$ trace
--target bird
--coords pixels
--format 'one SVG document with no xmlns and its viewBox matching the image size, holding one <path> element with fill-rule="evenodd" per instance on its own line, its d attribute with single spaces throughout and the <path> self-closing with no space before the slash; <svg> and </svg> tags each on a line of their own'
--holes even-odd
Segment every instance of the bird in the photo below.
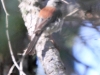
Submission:
<svg viewBox="0 0 100 75">
<path fill-rule="evenodd" d="M 29 54 L 29 55 L 33 55 L 33 54 L 35 50 L 35 46 L 38 41 L 39 38 L 44 31 L 46 32 L 46 30 L 48 34 L 48 32 L 51 33 L 57 31 L 59 31 L 61 27 L 59 23 L 60 23 L 61 19 L 60 21 L 60 18 L 62 15 L 61 11 L 57 9 L 59 9 L 58 5 L 59 6 L 61 6 L 61 0 L 49 0 L 47 3 L 47 5 L 45 7 L 41 9 L 37 17 L 35 28 L 33 34 L 35 34 L 35 35 L 28 46 L 26 53 L 26 55 Z M 51 24 L 52 23 L 54 24 Z"/>
</svg>

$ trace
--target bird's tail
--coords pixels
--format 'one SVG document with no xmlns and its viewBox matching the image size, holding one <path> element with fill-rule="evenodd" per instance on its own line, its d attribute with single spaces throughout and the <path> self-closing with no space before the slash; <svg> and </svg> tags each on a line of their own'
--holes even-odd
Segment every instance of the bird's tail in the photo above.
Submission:
<svg viewBox="0 0 100 75">
<path fill-rule="evenodd" d="M 33 55 L 35 51 L 35 47 L 40 36 L 41 35 L 35 35 L 32 40 L 28 46 L 26 53 L 26 55 L 30 54 L 28 55 Z"/>
</svg>

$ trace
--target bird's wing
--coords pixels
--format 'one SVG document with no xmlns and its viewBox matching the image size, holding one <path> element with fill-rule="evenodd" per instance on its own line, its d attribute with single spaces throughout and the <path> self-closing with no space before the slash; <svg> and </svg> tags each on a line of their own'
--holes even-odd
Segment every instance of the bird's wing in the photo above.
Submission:
<svg viewBox="0 0 100 75">
<path fill-rule="evenodd" d="M 35 33 L 39 31 L 41 31 L 45 29 L 47 25 L 47 22 L 48 24 L 51 18 L 45 18 L 47 19 L 39 18 L 37 24 L 36 22 L 35 32 L 34 30 Z"/>
<path fill-rule="evenodd" d="M 35 35 L 29 45 L 27 49 L 26 54 L 28 54 L 32 55 L 34 53 L 35 49 L 34 49 L 36 45 L 38 40 L 42 33 L 45 29 L 47 24 L 50 19 L 45 19 L 40 18 L 36 21 L 38 21 L 36 25 L 35 30 L 33 34 L 35 33 Z M 42 19 L 42 21 L 40 20 Z M 41 22 L 40 23 L 40 21 L 41 21 Z"/>
</svg>

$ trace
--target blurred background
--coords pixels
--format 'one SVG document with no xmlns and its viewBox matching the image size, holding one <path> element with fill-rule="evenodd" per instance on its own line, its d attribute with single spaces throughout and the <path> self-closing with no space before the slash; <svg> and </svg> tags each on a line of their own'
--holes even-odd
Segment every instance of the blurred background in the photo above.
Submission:
<svg viewBox="0 0 100 75">
<path fill-rule="evenodd" d="M 67 73 L 69 73 L 66 75 L 100 75 L 100 57 L 99 53 L 100 47 L 100 13 L 100 1 L 98 0 L 65 0 L 67 1 L 71 4 L 67 5 L 64 2 L 61 8 L 63 15 L 64 16 L 71 12 L 76 8 L 80 9 L 77 12 L 70 16 L 66 17 L 61 31 L 52 35 L 55 42 L 59 48 L 60 55 L 65 65 Z M 27 31 L 23 21 L 21 13 L 18 7 L 19 3 L 19 1 L 17 0 L 12 0 L 14 1 L 8 0 L 4 0 L 7 10 L 10 15 L 9 16 L 9 28 L 10 38 L 14 54 L 14 55 L 16 59 L 17 60 L 21 58 L 21 55 L 18 55 L 18 53 L 22 53 L 23 51 L 27 46 L 29 42 L 28 36 L 27 35 Z M 11 58 L 8 46 L 6 34 L 5 15 L 1 2 L 0 3 L 0 75 L 7 75 L 8 72 L 10 68 L 13 63 Z M 42 67 L 40 62 L 36 56 L 27 56 L 24 61 L 23 68 L 24 66 L 24 70 L 27 75 L 45 75 L 45 74 Z M 19 75 L 18 70 L 15 68 L 12 74 L 13 75 Z M 43 4 L 44 6 L 47 0 L 41 0 L 43 1 Z"/>
</svg>

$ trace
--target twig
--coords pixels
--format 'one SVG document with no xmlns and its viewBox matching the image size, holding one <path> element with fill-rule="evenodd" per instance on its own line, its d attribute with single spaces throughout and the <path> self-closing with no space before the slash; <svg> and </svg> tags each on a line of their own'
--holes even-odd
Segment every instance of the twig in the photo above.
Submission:
<svg viewBox="0 0 100 75">
<path fill-rule="evenodd" d="M 20 70 L 24 70 L 22 69 L 22 65 L 26 52 L 26 51 L 25 49 L 22 55 L 21 53 L 22 57 L 19 61 L 16 62 L 19 63 L 20 61 Z M 8 75 L 12 75 L 11 74 L 15 66 L 15 64 L 13 64 L 8 73 Z M 22 72 L 19 73 L 22 74 Z"/>
<path fill-rule="evenodd" d="M 20 69 L 20 68 L 17 63 L 14 56 L 11 45 L 10 41 L 9 36 L 8 30 L 6 30 L 6 31 L 8 42 L 10 52 L 13 62 L 17 68 L 17 69 L 23 73 L 23 75 L 27 75 L 21 70 Z"/>
<path fill-rule="evenodd" d="M 18 61 L 16 62 L 19 63 L 20 61 L 20 70 L 22 70 L 22 65 L 26 52 L 26 50 L 24 50 L 23 54 L 19 54 L 17 55 L 22 55 L 22 58 Z M 12 75 L 11 74 L 15 66 L 15 64 L 13 64 L 8 73 L 8 75 Z M 22 74 L 22 72 L 19 73 Z"/>
<path fill-rule="evenodd" d="M 66 15 L 63 19 L 64 21 L 66 17 L 70 16 L 79 10 L 77 7 L 75 10 L 74 10 L 70 13 Z"/>
<path fill-rule="evenodd" d="M 67 4 L 69 4 L 67 1 L 63 0 L 60 0 Z"/>
<path fill-rule="evenodd" d="M 20 71 L 24 74 L 22 75 L 27 75 L 21 70 L 20 69 L 17 63 L 13 54 L 12 48 L 9 36 L 8 25 L 8 17 L 9 15 L 7 11 L 3 0 L 1 0 L 2 5 L 5 13 L 6 15 L 6 34 L 8 42 L 8 44 L 11 56 L 13 61 L 15 65 L 18 69 Z M 12 68 L 13 68 L 13 67 L 12 66 Z M 11 72 L 11 71 L 10 70 L 10 72 Z"/>
<path fill-rule="evenodd" d="M 8 74 L 9 75 L 11 75 L 12 72 L 15 66 L 16 65 L 12 65 L 12 66 L 9 71 Z"/>
<path fill-rule="evenodd" d="M 23 72 L 23 63 L 25 56 L 27 49 L 25 50 L 24 51 L 22 55 L 22 57 L 20 61 L 20 68 Z M 22 75 L 22 73 L 21 71 L 19 75 Z"/>
<path fill-rule="evenodd" d="M 21 70 L 23 71 L 23 65 L 24 57 L 20 62 L 20 69 Z M 20 70 L 20 72 L 20 74 L 18 75 L 23 75 L 23 74 Z"/>
<path fill-rule="evenodd" d="M 6 15 L 8 16 L 9 15 L 5 7 L 4 1 L 2 0 L 1 1 L 2 5 Z"/>
</svg>

